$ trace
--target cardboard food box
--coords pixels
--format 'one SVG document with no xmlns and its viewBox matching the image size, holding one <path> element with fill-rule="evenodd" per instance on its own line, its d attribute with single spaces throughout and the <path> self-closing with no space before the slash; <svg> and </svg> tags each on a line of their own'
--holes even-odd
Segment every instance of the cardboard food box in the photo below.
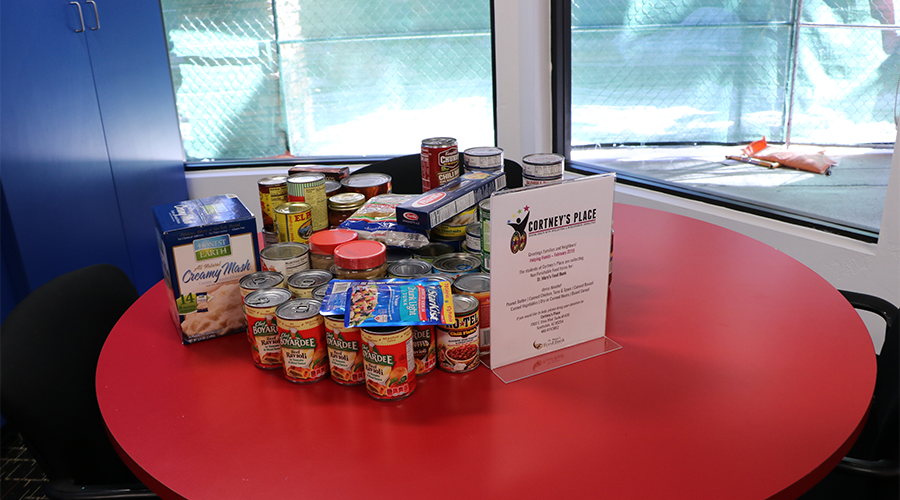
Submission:
<svg viewBox="0 0 900 500">
<path fill-rule="evenodd" d="M 505 188 L 506 184 L 505 172 L 468 172 L 449 182 L 403 203 L 397 206 L 396 211 L 397 222 L 408 227 L 421 230 L 430 230 L 476 204 L 482 200 L 490 197 L 493 192 Z"/>
<path fill-rule="evenodd" d="M 218 195 L 209 197 L 153 207 L 164 275 L 171 296 L 170 307 L 173 320 L 184 345 L 247 330 L 239 281 L 242 277 L 260 269 L 255 217 L 235 195 Z"/>
</svg>

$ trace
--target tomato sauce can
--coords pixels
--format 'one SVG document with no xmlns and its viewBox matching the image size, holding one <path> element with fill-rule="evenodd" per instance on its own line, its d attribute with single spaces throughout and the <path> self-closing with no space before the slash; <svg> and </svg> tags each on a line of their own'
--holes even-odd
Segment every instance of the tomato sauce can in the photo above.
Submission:
<svg viewBox="0 0 900 500">
<path fill-rule="evenodd" d="M 254 364 L 260 369 L 277 369 L 282 367 L 282 354 L 276 317 L 276 308 L 291 299 L 291 294 L 286 288 L 263 288 L 250 293 L 243 298 L 248 327 L 248 332 Z"/>
<path fill-rule="evenodd" d="M 436 326 L 438 366 L 445 371 L 453 373 L 467 372 L 476 368 L 480 362 L 479 319 L 479 301 L 470 295 L 453 294 L 453 302 L 456 319 L 454 324 Z"/>
<path fill-rule="evenodd" d="M 327 198 L 325 184 L 325 178 L 324 174 L 316 173 L 299 173 L 286 178 L 287 185 L 288 201 L 293 202 L 302 202 L 308 204 L 311 210 L 311 227 L 313 232 L 328 228 Z"/>
<path fill-rule="evenodd" d="M 281 273 L 274 271 L 259 271 L 245 275 L 240 279 L 239 284 L 241 290 L 242 298 L 257 290 L 267 288 L 287 288 L 286 281 Z"/>
<path fill-rule="evenodd" d="M 362 193 L 366 201 L 373 197 L 379 195 L 392 193 L 392 178 L 389 174 L 372 172 L 373 173 L 360 173 L 352 174 L 341 180 L 342 190 L 346 193 Z"/>
<path fill-rule="evenodd" d="M 279 235 L 279 242 L 296 242 L 308 244 L 309 238 L 313 231 L 312 226 L 312 210 L 310 205 L 304 202 L 290 202 L 279 205 L 275 210 L 276 214 L 276 225 Z"/>
<path fill-rule="evenodd" d="M 490 353 L 490 275 L 486 273 L 470 273 L 459 276 L 453 283 L 452 290 L 454 294 L 462 294 L 469 295 L 477 299 L 479 303 L 479 349 L 482 356 L 486 355 Z"/>
<path fill-rule="evenodd" d="M 287 279 L 287 287 L 291 292 L 295 298 L 313 298 L 313 290 L 321 285 L 329 283 L 333 277 L 331 271 L 320 269 L 308 269 L 294 274 Z"/>
<path fill-rule="evenodd" d="M 359 327 L 344 327 L 344 315 L 324 317 L 325 334 L 332 380 L 341 385 L 359 385 L 365 383 L 365 373 L 362 350 L 361 331 Z"/>
<path fill-rule="evenodd" d="M 287 176 L 280 175 L 269 176 L 259 179 L 257 183 L 258 185 L 262 219 L 262 223 L 264 231 L 271 232 L 275 232 L 275 215 L 274 208 L 283 203 L 288 202 L 287 187 L 286 182 Z"/>
<path fill-rule="evenodd" d="M 416 376 L 415 359 L 411 326 L 400 327 L 367 327 L 361 329 L 362 350 L 365 370 L 366 387 L 369 395 L 377 400 L 388 401 L 401 400 L 411 395 L 416 386 Z"/>
<path fill-rule="evenodd" d="M 322 303 L 312 299 L 293 299 L 282 304 L 276 310 L 278 333 L 285 377 L 292 383 L 311 383 L 320 381 L 329 374 L 329 369 L 325 330 L 322 317 L 318 314 Z"/>
<path fill-rule="evenodd" d="M 456 138 L 447 137 L 436 137 L 424 139 L 421 144 L 421 155 L 422 185 L 423 193 L 442 185 L 458 177 L 460 173 L 459 162 L 459 152 Z"/>
<path fill-rule="evenodd" d="M 309 269 L 309 246 L 305 244 L 296 242 L 284 242 L 267 246 L 260 251 L 261 266 L 263 270 L 278 272 L 282 274 L 286 279 L 297 272 Z"/>
</svg>

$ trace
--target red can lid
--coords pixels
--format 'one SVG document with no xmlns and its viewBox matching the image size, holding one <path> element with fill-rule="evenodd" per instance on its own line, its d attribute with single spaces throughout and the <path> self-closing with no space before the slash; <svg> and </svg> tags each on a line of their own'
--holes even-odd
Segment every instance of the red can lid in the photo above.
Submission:
<svg viewBox="0 0 900 500">
<path fill-rule="evenodd" d="M 374 268 L 386 263 L 386 247 L 383 243 L 372 240 L 354 240 L 340 245 L 334 250 L 335 262 L 336 266 L 346 269 L 361 270 Z"/>
<path fill-rule="evenodd" d="M 337 246 L 357 239 L 358 233 L 354 231 L 345 229 L 330 229 L 314 233 L 310 236 L 309 241 L 310 251 L 317 254 L 325 255 L 329 255 L 333 254 Z"/>
</svg>

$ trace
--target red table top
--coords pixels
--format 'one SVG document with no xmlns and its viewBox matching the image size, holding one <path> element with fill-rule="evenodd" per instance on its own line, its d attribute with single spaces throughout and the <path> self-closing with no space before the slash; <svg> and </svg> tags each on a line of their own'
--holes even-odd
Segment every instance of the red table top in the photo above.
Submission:
<svg viewBox="0 0 900 500">
<path fill-rule="evenodd" d="M 876 375 L 873 344 L 858 314 L 828 282 L 803 265 L 767 245 L 721 227 L 669 213 L 620 204 L 615 207 L 615 257 L 606 331 L 623 349 L 506 385 L 484 367 L 462 375 L 435 371 L 420 378 L 415 394 L 403 401 L 387 403 L 371 400 L 362 386 L 344 387 L 327 380 L 303 387 L 286 382 L 281 373 L 254 368 L 245 334 L 183 346 L 169 317 L 165 284 L 157 284 L 134 304 L 110 334 L 98 363 L 97 388 L 100 407 L 118 450 L 142 480 L 164 498 L 399 498 L 419 494 L 427 498 L 489 497 L 504 498 L 738 498 L 796 497 L 826 474 L 853 443 L 865 419 Z"/>
</svg>

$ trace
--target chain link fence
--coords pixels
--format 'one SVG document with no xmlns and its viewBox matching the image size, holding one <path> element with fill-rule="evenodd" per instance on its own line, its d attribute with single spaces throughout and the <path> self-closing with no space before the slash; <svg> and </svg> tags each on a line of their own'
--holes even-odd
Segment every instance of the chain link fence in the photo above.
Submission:
<svg viewBox="0 0 900 500">
<path fill-rule="evenodd" d="M 804 2 L 798 37 L 793 20 L 797 5 L 786 2 L 733 1 L 711 6 L 709 2 L 687 1 L 664 2 L 635 0 L 614 2 L 584 1 L 572 4 L 572 144 L 574 148 L 603 144 L 694 143 L 745 143 L 765 136 L 772 142 L 783 142 L 851 145 L 893 142 L 895 137 L 894 115 L 900 63 L 891 0 L 817 0 Z"/>
</svg>

